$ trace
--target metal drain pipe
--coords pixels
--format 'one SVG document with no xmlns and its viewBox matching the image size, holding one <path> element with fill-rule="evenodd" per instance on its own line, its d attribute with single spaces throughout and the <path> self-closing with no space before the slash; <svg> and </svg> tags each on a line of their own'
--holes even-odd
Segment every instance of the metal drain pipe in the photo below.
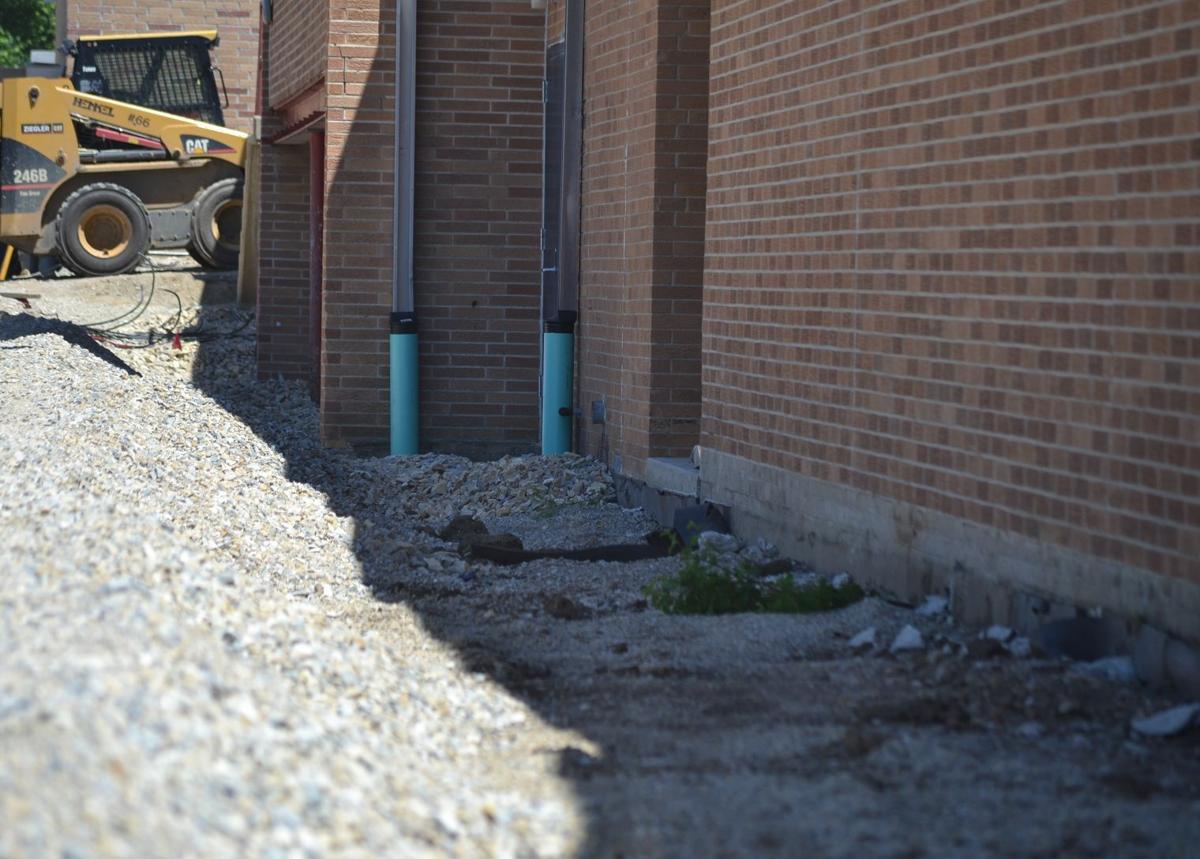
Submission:
<svg viewBox="0 0 1200 859">
<path fill-rule="evenodd" d="M 418 341 L 413 282 L 413 189 L 415 178 L 415 100 L 416 0 L 396 0 L 395 108 L 394 215 L 394 243 L 392 297 L 389 342 L 389 390 L 390 454 L 395 455 L 413 455 L 419 453 L 419 434 Z"/>
<path fill-rule="evenodd" d="M 558 240 L 556 313 L 553 318 L 544 319 L 542 353 L 542 454 L 555 454 L 571 451 L 574 420 L 573 394 L 574 384 L 574 334 L 578 313 L 583 97 L 584 0 L 567 0 L 564 38 L 561 182 Z"/>
</svg>

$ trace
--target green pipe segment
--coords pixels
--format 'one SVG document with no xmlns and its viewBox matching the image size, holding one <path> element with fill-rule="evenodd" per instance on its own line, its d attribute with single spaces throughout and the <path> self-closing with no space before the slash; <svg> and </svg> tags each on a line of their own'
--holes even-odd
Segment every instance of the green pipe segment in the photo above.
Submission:
<svg viewBox="0 0 1200 859">
<path fill-rule="evenodd" d="M 389 338 L 390 366 L 390 453 L 394 456 L 416 455 L 419 451 L 418 349 L 418 334 L 414 331 L 402 333 L 392 333 Z"/>
<path fill-rule="evenodd" d="M 542 446 L 542 453 L 547 456 L 571 451 L 573 418 L 572 395 L 574 334 L 548 331 L 543 334 Z"/>
</svg>

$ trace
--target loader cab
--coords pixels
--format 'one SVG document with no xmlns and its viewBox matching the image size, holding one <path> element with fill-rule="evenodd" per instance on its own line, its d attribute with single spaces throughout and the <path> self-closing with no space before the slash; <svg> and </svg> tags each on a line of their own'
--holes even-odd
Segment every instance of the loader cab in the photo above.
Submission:
<svg viewBox="0 0 1200 859">
<path fill-rule="evenodd" d="M 71 80 L 77 91 L 95 94 L 224 127 L 222 100 L 223 85 L 219 90 L 216 77 L 219 72 L 211 63 L 210 51 L 218 44 L 217 31 L 199 31 L 190 33 L 147 34 L 131 36 L 81 36 L 70 51 L 74 59 Z"/>
</svg>

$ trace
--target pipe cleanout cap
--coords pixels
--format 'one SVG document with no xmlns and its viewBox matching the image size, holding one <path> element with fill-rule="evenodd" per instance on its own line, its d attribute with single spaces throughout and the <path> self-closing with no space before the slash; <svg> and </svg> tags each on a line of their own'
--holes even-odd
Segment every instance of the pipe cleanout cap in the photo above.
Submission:
<svg viewBox="0 0 1200 859">
<path fill-rule="evenodd" d="M 577 313 L 574 311 L 560 310 L 554 320 L 545 320 L 544 327 L 544 333 L 573 334 L 577 319 Z"/>
<path fill-rule="evenodd" d="M 411 312 L 394 312 L 390 314 L 390 334 L 417 334 L 417 324 L 415 313 Z"/>
</svg>

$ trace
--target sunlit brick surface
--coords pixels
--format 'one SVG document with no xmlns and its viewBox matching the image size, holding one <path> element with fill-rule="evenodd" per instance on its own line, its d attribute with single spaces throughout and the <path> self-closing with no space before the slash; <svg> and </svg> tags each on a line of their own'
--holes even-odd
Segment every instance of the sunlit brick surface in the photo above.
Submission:
<svg viewBox="0 0 1200 859">
<path fill-rule="evenodd" d="M 1200 7 L 1188 2 L 844 2 L 820 3 L 714 0 L 704 322 L 704 445 L 1134 566 L 1200 580 L 1200 112 Z"/>
</svg>

